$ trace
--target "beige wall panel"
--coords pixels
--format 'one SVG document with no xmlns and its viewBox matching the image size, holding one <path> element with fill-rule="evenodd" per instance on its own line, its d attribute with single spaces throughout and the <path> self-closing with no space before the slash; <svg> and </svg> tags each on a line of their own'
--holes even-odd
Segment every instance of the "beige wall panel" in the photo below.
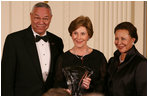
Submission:
<svg viewBox="0 0 148 97">
<path fill-rule="evenodd" d="M 113 37 L 113 53 L 116 49 L 116 48 L 114 44 L 114 40 L 115 38 L 114 33 L 114 29 L 118 23 L 118 17 L 116 16 L 118 16 L 117 12 L 118 12 L 117 2 L 114 1 L 113 4 L 113 12 L 112 10 L 113 14 L 113 24 L 112 22 L 113 28 L 112 27 Z M 113 54 L 112 55 L 113 57 Z"/>
<path fill-rule="evenodd" d="M 2 7 L 1 11 L 2 15 L 1 13 L 1 52 L 4 44 L 4 41 L 6 37 L 10 32 L 10 26 L 11 28 L 10 21 L 10 3 L 8 2 L 2 2 L 1 5 L 1 9 Z M 4 9 L 5 9 L 5 10 L 4 11 Z"/>
<path fill-rule="evenodd" d="M 132 18 L 131 12 L 132 13 L 131 11 L 132 7 L 132 3 L 131 5 L 132 1 L 128 1 L 127 4 L 127 17 L 126 21 L 127 21 L 131 22 Z M 142 10 L 141 9 L 141 11 L 142 11 Z"/>
<path fill-rule="evenodd" d="M 71 21 L 70 18 L 70 7 L 69 9 L 70 5 L 70 2 L 64 2 L 64 27 L 63 25 L 64 29 L 63 33 L 64 31 L 63 37 L 65 42 L 64 45 L 64 51 L 66 51 L 72 48 L 73 47 L 73 43 L 70 35 L 68 31 L 68 28 Z"/>
<path fill-rule="evenodd" d="M 104 48 L 103 50 L 104 45 L 103 41 L 104 35 L 104 20 L 103 22 L 104 18 L 104 14 L 103 16 L 104 12 L 104 9 L 103 11 L 104 7 L 104 3 L 103 2 L 99 2 L 100 12 L 99 10 L 100 14 L 99 12 L 100 16 L 99 21 L 100 30 L 99 28 L 99 38 L 98 36 L 100 45 L 99 50 L 103 52 L 104 52 Z"/>
<path fill-rule="evenodd" d="M 108 12 L 109 10 L 109 15 L 108 16 L 110 21 L 108 21 L 108 26 L 109 24 L 108 31 L 109 34 L 108 35 L 108 44 L 109 48 L 108 49 L 108 53 L 109 55 L 107 56 L 113 56 L 113 52 L 114 40 L 113 35 L 114 37 L 113 28 L 113 4 L 112 3 L 114 2 L 109 2 L 109 7 L 107 8 L 109 8 Z"/>
<path fill-rule="evenodd" d="M 94 9 L 94 17 L 95 15 L 94 20 L 95 21 L 93 26 L 94 30 L 94 36 L 93 34 L 94 42 L 96 42 L 98 43 L 95 43 L 94 48 L 97 49 L 98 49 L 100 44 L 98 36 L 99 37 L 100 36 L 99 33 L 100 25 L 99 27 L 99 23 L 100 13 L 99 15 L 100 12 L 99 7 L 99 3 L 95 1 L 94 4 L 95 8 Z"/>
<path fill-rule="evenodd" d="M 52 2 L 52 1 L 47 4 L 51 5 L 53 17 L 52 18 L 51 23 L 48 30 L 57 35 L 61 37 L 62 37 L 62 33 L 65 33 L 63 32 L 64 26 L 63 28 L 64 16 L 64 9 L 63 11 L 64 7 L 63 2 Z"/>
<path fill-rule="evenodd" d="M 12 17 L 10 17 L 11 19 L 10 23 L 11 21 L 11 31 L 14 32 L 19 31 L 17 30 L 23 29 L 23 6 L 24 8 L 23 3 L 24 2 L 18 1 L 14 2 L 10 2 L 11 12 L 10 16 Z"/>
<path fill-rule="evenodd" d="M 32 8 L 30 4 L 32 4 L 28 1 L 24 1 L 26 2 L 23 2 L 23 28 L 27 28 L 30 24 L 30 13 L 32 9 Z"/>
<path fill-rule="evenodd" d="M 123 13 L 123 20 L 124 22 L 127 18 L 127 2 L 123 2 L 123 11 L 122 9 Z"/>
<path fill-rule="evenodd" d="M 117 10 L 118 18 L 118 20 L 117 20 L 119 24 L 122 20 L 123 18 L 123 10 L 121 10 L 125 8 L 122 7 L 122 2 L 117 2 L 117 8 L 118 12 Z"/>
<path fill-rule="evenodd" d="M 143 37 L 144 33 L 143 35 L 144 31 L 143 26 L 144 28 L 143 24 L 144 24 L 143 16 L 144 18 L 143 14 L 145 14 L 143 12 L 145 11 L 141 11 L 144 9 L 144 2 L 142 2 L 138 1 L 140 2 L 135 2 L 135 13 L 134 11 L 135 15 L 134 13 L 135 18 L 134 19 L 134 23 L 137 28 L 138 38 L 138 42 L 136 44 L 137 49 L 141 52 L 139 53 L 143 53 L 141 54 L 145 53 L 143 51 L 143 44 L 144 46 L 143 41 Z"/>
<path fill-rule="evenodd" d="M 109 56 L 109 49 L 108 51 L 109 47 L 109 33 L 112 31 L 109 31 L 109 23 L 107 22 L 111 21 L 109 19 L 109 8 L 108 10 L 109 6 L 109 2 L 105 1 L 107 2 L 104 2 L 104 26 L 103 24 L 104 28 L 104 41 L 103 39 L 104 43 L 104 47 L 103 45 L 104 50 L 104 54 L 105 56 Z"/>
</svg>

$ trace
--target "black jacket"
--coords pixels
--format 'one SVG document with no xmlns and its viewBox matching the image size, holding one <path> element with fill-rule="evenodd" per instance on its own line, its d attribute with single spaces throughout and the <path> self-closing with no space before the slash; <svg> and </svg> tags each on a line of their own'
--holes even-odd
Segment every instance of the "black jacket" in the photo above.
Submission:
<svg viewBox="0 0 148 97">
<path fill-rule="evenodd" d="M 106 82 L 105 76 L 106 78 L 106 68 L 107 62 L 105 57 L 103 53 L 97 50 L 93 49 L 93 51 L 89 54 L 84 56 L 82 60 L 75 55 L 73 54 L 69 51 L 66 52 L 59 57 L 57 62 L 58 66 L 57 64 L 58 67 L 56 68 L 57 70 L 55 79 L 56 79 L 55 83 L 55 87 L 60 87 L 67 88 L 66 80 L 65 79 L 63 71 L 62 73 L 62 68 L 77 66 L 85 66 L 93 70 L 93 74 L 90 76 L 91 80 L 90 87 L 89 89 L 84 91 L 86 93 L 93 92 L 97 92 L 104 93 L 104 89 L 106 84 L 105 82 Z"/>
<path fill-rule="evenodd" d="M 47 32 L 49 39 L 51 54 L 51 58 L 50 71 L 48 76 L 46 82 L 43 81 L 39 59 L 35 42 L 35 39 L 30 25 L 28 28 L 18 32 L 13 33 L 7 36 L 4 47 L 3 52 L 1 68 L 1 95 L 9 95 L 7 96 L 14 95 L 23 95 L 23 96 L 27 95 L 31 96 L 32 95 L 41 95 L 48 90 L 48 89 L 53 87 L 53 82 L 55 71 L 55 63 L 58 57 L 63 51 L 63 43 L 61 39 L 61 38 L 58 37 L 49 32 Z"/>
<path fill-rule="evenodd" d="M 121 96 L 135 96 L 135 95 L 139 96 L 143 95 L 146 96 L 147 94 L 147 59 L 139 53 L 135 47 L 134 45 L 127 53 L 126 57 L 123 63 L 122 62 L 118 68 L 119 63 L 119 59 L 120 53 L 118 50 L 114 53 L 114 57 L 110 58 L 109 62 L 108 63 L 108 88 L 107 86 L 108 91 L 108 95 Z"/>
</svg>

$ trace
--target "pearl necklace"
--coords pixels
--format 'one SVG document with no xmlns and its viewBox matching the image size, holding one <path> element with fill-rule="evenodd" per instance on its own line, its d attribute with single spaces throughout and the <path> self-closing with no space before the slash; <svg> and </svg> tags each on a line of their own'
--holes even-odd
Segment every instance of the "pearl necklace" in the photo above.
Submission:
<svg viewBox="0 0 148 97">
<path fill-rule="evenodd" d="M 82 60 L 84 57 L 85 56 L 89 53 L 89 48 L 86 49 L 86 54 L 85 54 L 82 56 L 77 55 L 75 50 L 73 50 L 73 53 L 77 58 Z"/>
<path fill-rule="evenodd" d="M 77 57 L 77 58 L 82 60 L 85 55 L 83 56 L 74 55 Z"/>
</svg>

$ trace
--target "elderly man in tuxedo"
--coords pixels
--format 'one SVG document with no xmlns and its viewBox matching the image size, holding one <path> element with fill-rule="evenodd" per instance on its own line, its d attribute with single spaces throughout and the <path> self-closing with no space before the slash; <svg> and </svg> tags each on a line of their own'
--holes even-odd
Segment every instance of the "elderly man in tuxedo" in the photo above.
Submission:
<svg viewBox="0 0 148 97">
<path fill-rule="evenodd" d="M 14 95 L 24 95 L 22 96 L 29 95 L 41 95 L 47 91 L 49 89 L 53 87 L 54 78 L 55 70 L 55 64 L 58 57 L 62 52 L 63 54 L 63 44 L 62 39 L 55 35 L 47 31 L 48 28 L 51 21 L 52 15 L 51 9 L 49 5 L 45 3 L 41 2 L 40 2 L 36 4 L 35 4 L 30 14 L 31 24 L 28 28 L 25 29 L 8 35 L 5 41 L 5 43 L 2 57 L 1 70 L 1 95 L 5 95 L 9 96 Z"/>
</svg>

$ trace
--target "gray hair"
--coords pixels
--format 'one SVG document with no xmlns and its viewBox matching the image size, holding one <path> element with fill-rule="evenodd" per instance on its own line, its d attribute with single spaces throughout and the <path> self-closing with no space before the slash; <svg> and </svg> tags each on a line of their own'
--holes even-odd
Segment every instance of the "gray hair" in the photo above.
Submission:
<svg viewBox="0 0 148 97">
<path fill-rule="evenodd" d="M 31 14 L 33 12 L 34 8 L 41 7 L 48 8 L 50 10 L 51 16 L 52 14 L 51 7 L 46 3 L 42 2 L 38 2 L 40 3 L 35 4 L 32 9 L 32 10 Z"/>
</svg>

